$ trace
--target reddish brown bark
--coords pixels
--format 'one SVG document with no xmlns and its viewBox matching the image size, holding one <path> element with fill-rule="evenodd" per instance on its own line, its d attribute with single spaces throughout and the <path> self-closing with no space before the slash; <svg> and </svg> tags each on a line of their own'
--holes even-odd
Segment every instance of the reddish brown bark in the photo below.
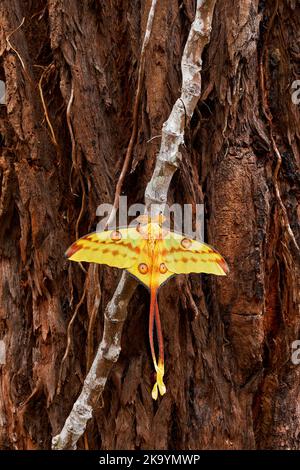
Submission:
<svg viewBox="0 0 300 470">
<path fill-rule="evenodd" d="M 152 401 L 150 392 L 153 379 L 147 333 L 149 294 L 139 285 L 130 304 L 122 341 L 122 353 L 110 377 L 98 409 L 78 447 L 94 449 L 299 448 L 299 368 L 291 363 L 291 343 L 299 337 L 299 256 L 284 227 L 272 177 L 277 160 L 270 142 L 270 128 L 264 114 L 262 96 L 264 92 L 272 115 L 272 131 L 283 160 L 278 183 L 292 229 L 299 243 L 297 204 L 299 197 L 299 107 L 292 103 L 290 85 L 299 78 L 300 30 L 300 6 L 293 0 L 278 2 L 253 0 L 220 0 L 216 6 L 211 37 L 203 62 L 203 94 L 186 135 L 182 168 L 174 175 L 169 202 L 206 202 L 206 238 L 227 258 L 231 271 L 227 279 L 196 275 L 175 277 L 161 289 L 159 298 L 165 342 L 167 394 L 157 404 Z M 1 155 L 0 160 L 0 337 L 6 344 L 6 365 L 0 365 L 0 448 L 37 449 L 50 447 L 51 437 L 59 432 L 78 394 L 87 371 L 87 356 L 101 339 L 104 309 L 121 274 L 117 269 L 86 267 L 88 274 L 65 260 L 63 253 L 77 233 L 81 236 L 96 226 L 95 208 L 102 202 L 113 202 L 114 190 L 130 138 L 139 52 L 150 2 L 126 1 L 3 0 L 0 5 L 0 77 L 6 81 L 7 103 L 0 106 Z M 131 170 L 123 187 L 131 202 L 142 202 L 145 187 L 151 176 L 160 139 L 148 140 L 159 133 L 180 90 L 180 59 L 195 9 L 194 1 L 159 0 L 146 60 L 138 133 Z M 75 322 L 71 353 L 63 370 L 61 392 L 57 393 L 60 363 L 65 350 L 67 325 L 85 291 Z M 46 120 L 38 85 L 44 69 L 51 64 L 40 83 L 58 147 L 54 146 Z M 92 343 L 86 340 L 90 319 L 96 317 Z M 26 67 L 5 40 L 26 16 L 24 25 L 8 38 Z M 265 90 L 261 90 L 260 62 L 265 76 Z M 95 309 L 95 299 L 100 298 L 100 310 Z M 70 105 L 72 86 L 75 97 Z"/>
</svg>

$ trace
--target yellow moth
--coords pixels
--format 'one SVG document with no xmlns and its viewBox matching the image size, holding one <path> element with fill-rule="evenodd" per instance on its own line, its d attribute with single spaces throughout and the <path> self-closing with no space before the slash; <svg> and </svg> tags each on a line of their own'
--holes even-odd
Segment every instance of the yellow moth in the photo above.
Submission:
<svg viewBox="0 0 300 470">
<path fill-rule="evenodd" d="M 172 276 L 177 274 L 200 273 L 205 273 L 223 276 L 228 273 L 228 267 L 222 256 L 209 245 L 193 240 L 183 235 L 167 230 L 162 224 L 162 215 L 156 219 L 141 215 L 138 219 L 139 222 L 137 226 L 88 234 L 73 243 L 65 254 L 70 260 L 79 262 L 83 261 L 102 264 L 127 270 L 147 287 L 150 291 L 149 338 L 152 357 L 156 375 L 156 381 L 152 390 L 152 399 L 157 399 L 159 393 L 163 396 L 167 390 L 163 381 L 164 371 L 164 359 L 163 340 L 157 298 L 157 292 L 160 286 Z M 154 321 L 156 325 L 159 349 L 159 356 L 156 360 L 153 338 Z"/>
</svg>

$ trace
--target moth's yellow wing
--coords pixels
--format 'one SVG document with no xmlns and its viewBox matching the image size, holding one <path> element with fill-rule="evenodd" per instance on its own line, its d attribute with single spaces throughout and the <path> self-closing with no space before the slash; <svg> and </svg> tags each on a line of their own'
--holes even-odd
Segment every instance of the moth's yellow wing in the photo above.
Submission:
<svg viewBox="0 0 300 470">
<path fill-rule="evenodd" d="M 173 274 L 204 273 L 225 276 L 229 271 L 227 264 L 224 259 L 215 249 L 208 245 L 188 238 L 180 234 L 172 232 L 167 232 L 163 241 L 163 250 L 162 250 L 164 261 L 168 270 Z"/>
<path fill-rule="evenodd" d="M 162 231 L 158 224 L 152 223 L 139 229 L 135 227 L 125 228 L 114 231 L 95 232 L 87 235 L 78 240 L 67 250 L 66 255 L 70 260 L 79 262 L 84 261 L 102 264 L 127 270 L 147 287 L 151 288 L 151 274 L 152 276 L 152 285 L 159 286 L 174 274 L 200 273 L 200 272 L 219 275 L 226 275 L 228 271 L 227 264 L 221 255 L 208 245 L 187 238 L 183 235 L 167 231 Z M 151 241 L 148 236 L 155 239 L 154 257 L 150 247 Z"/>
<path fill-rule="evenodd" d="M 150 251 L 148 245 L 147 232 L 143 231 L 140 232 L 136 227 L 122 228 L 115 231 L 94 232 L 81 238 L 71 245 L 66 252 L 66 256 L 73 261 L 82 262 L 82 261 L 108 265 L 108 266 L 126 269 L 146 286 L 150 288 L 151 273 L 152 265 L 152 256 L 149 256 Z M 160 277 L 165 276 L 160 274 Z"/>
<path fill-rule="evenodd" d="M 66 252 L 66 256 L 73 261 L 81 262 L 83 261 L 97 263 L 120 268 L 128 268 L 134 265 L 140 258 L 142 250 L 142 244 L 146 242 L 138 233 L 135 228 L 126 228 L 113 231 L 94 232 L 81 238 L 72 244 Z"/>
</svg>

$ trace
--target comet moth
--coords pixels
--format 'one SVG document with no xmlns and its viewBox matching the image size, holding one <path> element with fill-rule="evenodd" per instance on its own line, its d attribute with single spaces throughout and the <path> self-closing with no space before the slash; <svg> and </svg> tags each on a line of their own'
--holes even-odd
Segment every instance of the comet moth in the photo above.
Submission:
<svg viewBox="0 0 300 470">
<path fill-rule="evenodd" d="M 149 339 L 152 358 L 156 374 L 156 381 L 152 390 L 152 397 L 156 400 L 159 393 L 164 396 L 166 389 L 163 379 L 164 375 L 164 353 L 163 338 L 157 296 L 158 288 L 175 274 L 205 273 L 223 276 L 228 273 L 228 268 L 224 259 L 215 249 L 208 245 L 166 229 L 163 225 L 163 216 L 151 217 L 146 215 L 138 217 L 136 226 L 91 233 L 81 238 L 71 245 L 66 253 L 68 259 L 78 262 L 91 262 L 124 269 L 134 276 L 150 290 Z M 153 337 L 154 323 L 157 333 L 159 354 L 157 360 Z"/>
</svg>

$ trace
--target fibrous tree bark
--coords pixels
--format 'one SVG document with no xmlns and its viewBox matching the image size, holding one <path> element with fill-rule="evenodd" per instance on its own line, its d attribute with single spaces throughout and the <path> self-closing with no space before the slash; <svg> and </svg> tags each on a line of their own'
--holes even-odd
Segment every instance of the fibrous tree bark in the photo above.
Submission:
<svg viewBox="0 0 300 470">
<path fill-rule="evenodd" d="M 299 76 L 300 34 L 300 7 L 298 1 L 217 0 L 214 12 L 210 40 L 202 56 L 202 93 L 180 149 L 182 160 L 173 178 L 168 197 L 169 202 L 205 203 L 205 239 L 226 256 L 231 272 L 226 279 L 195 275 L 175 277 L 162 287 L 159 298 L 167 359 L 166 379 L 168 392 L 157 404 L 151 398 L 152 371 L 147 336 L 148 294 L 141 285 L 133 292 L 123 330 L 120 355 L 109 376 L 102 398 L 77 447 L 94 449 L 205 448 L 299 448 L 299 368 L 291 362 L 291 343 L 299 337 L 299 254 L 290 234 L 298 241 L 299 159 L 299 108 L 291 100 L 291 85 Z M 106 267 L 73 266 L 62 255 L 71 241 L 95 227 L 97 205 L 112 201 L 131 133 L 133 107 L 141 45 L 151 2 L 128 1 L 2 0 L 0 4 L 0 78 L 6 82 L 6 105 L 0 105 L 1 154 L 0 159 L 0 340 L 5 349 L 5 364 L 0 365 L 0 448 L 34 449 L 51 447 L 51 437 L 59 433 L 79 393 L 103 333 L 104 311 L 118 283 L 120 272 Z M 146 58 L 137 134 L 131 166 L 122 189 L 131 202 L 143 202 L 145 188 L 151 177 L 160 145 L 161 129 L 180 93 L 182 53 L 195 15 L 196 1 L 158 0 Z M 67 343 L 67 327 L 75 311 L 70 351 L 60 373 L 60 367 Z M 278 156 L 274 149 L 273 140 L 282 160 L 277 176 Z M 277 192 L 287 213 L 290 233 Z"/>
</svg>

